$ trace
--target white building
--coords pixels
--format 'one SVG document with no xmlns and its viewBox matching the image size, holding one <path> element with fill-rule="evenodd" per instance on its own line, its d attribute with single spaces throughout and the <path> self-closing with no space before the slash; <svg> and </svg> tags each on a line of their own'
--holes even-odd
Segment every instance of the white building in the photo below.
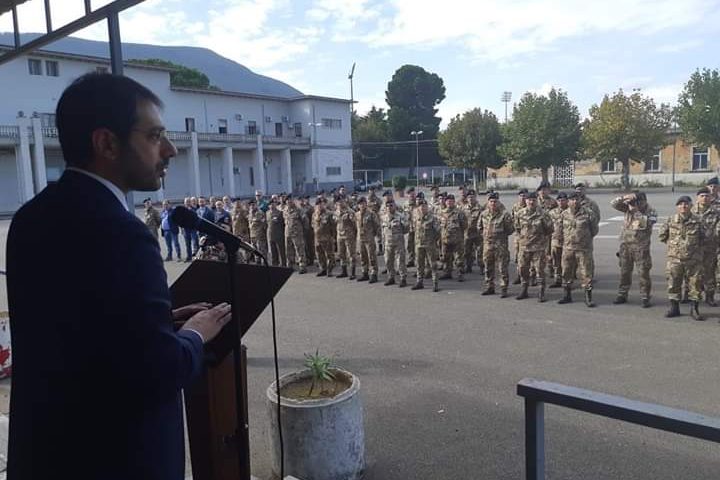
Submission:
<svg viewBox="0 0 720 480">
<path fill-rule="evenodd" d="M 179 150 L 178 156 L 173 159 L 163 188 L 154 198 L 180 199 L 186 196 L 213 195 L 250 196 L 258 189 L 268 193 L 289 192 L 313 192 L 317 188 L 328 188 L 352 183 L 352 156 L 349 100 L 304 95 L 286 98 L 235 92 L 199 90 L 170 87 L 170 69 L 146 66 L 127 62 L 124 73 L 151 89 L 165 104 L 164 119 L 171 139 Z M 77 77 L 88 72 L 109 70 L 109 61 L 103 58 L 42 51 L 0 65 L 0 212 L 13 212 L 51 182 L 59 180 L 64 164 L 55 126 L 55 108 L 62 91 Z"/>
</svg>

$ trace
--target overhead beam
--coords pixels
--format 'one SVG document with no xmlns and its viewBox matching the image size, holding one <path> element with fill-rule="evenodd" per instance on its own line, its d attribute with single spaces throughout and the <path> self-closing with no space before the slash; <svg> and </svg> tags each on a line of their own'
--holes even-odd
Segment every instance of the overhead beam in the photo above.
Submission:
<svg viewBox="0 0 720 480">
<path fill-rule="evenodd" d="M 8 62 L 23 55 L 31 52 L 62 38 L 66 37 L 101 20 L 108 18 L 113 14 L 117 15 L 119 12 L 143 2 L 145 0 L 115 0 L 115 1 L 76 20 L 60 28 L 20 46 L 19 46 L 19 30 L 17 27 L 17 15 L 15 11 L 13 16 L 14 20 L 16 48 L 0 56 L 0 65 Z"/>
</svg>

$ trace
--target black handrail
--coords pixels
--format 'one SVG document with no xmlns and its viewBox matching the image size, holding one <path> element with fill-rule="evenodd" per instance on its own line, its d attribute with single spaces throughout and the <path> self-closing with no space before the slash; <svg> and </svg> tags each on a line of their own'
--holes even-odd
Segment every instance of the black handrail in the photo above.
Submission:
<svg viewBox="0 0 720 480">
<path fill-rule="evenodd" d="M 517 385 L 517 394 L 525 398 L 525 416 L 526 480 L 545 480 L 544 429 L 544 404 L 547 403 L 653 428 L 704 440 L 720 443 L 720 419 L 678 409 L 633 400 L 555 383 L 530 379 L 523 379 Z"/>
</svg>

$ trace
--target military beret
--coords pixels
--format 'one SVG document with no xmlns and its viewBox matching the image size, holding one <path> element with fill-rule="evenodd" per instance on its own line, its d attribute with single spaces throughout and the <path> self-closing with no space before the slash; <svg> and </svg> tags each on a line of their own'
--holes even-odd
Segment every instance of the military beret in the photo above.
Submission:
<svg viewBox="0 0 720 480">
<path fill-rule="evenodd" d="M 315 201 L 315 205 L 318 205 L 326 202 L 326 199 L 325 199 L 321 197 L 317 197 Z"/>
<path fill-rule="evenodd" d="M 288 194 L 286 197 L 285 195 L 285 199 L 291 199 L 293 198 L 292 194 Z"/>
<path fill-rule="evenodd" d="M 391 190 L 386 190 L 383 192 L 383 196 L 392 196 L 393 194 Z"/>
<path fill-rule="evenodd" d="M 581 182 L 574 185 L 573 184 L 573 188 L 577 189 L 578 188 L 584 188 L 587 186 L 583 183 Z"/>
<path fill-rule="evenodd" d="M 420 191 L 422 192 L 418 192 L 416 197 L 419 199 L 424 199 L 425 195 L 424 196 L 424 192 Z"/>
<path fill-rule="evenodd" d="M 489 192 L 487 197 L 489 201 L 490 200 L 495 199 L 495 200 L 499 199 L 499 194 L 496 192 Z"/>
<path fill-rule="evenodd" d="M 692 204 L 692 201 L 690 197 L 688 196 L 682 196 L 677 200 L 676 205 L 678 205 L 682 203 Z"/>
<path fill-rule="evenodd" d="M 572 192 L 568 195 L 568 199 L 575 199 L 575 200 L 583 198 L 582 197 L 582 195 L 578 192 Z"/>
<path fill-rule="evenodd" d="M 415 188 L 413 187 L 411 187 L 407 189 L 406 193 L 410 193 L 415 192 Z"/>
<path fill-rule="evenodd" d="M 558 200 L 563 199 L 567 199 L 568 197 L 567 193 L 563 192 L 559 192 L 556 197 L 557 199 Z"/>
<path fill-rule="evenodd" d="M 527 188 L 523 188 L 519 190 L 518 195 L 526 195 L 528 193 L 528 189 Z"/>
<path fill-rule="evenodd" d="M 358 195 L 358 191 L 356 190 L 354 190 L 351 195 L 353 196 L 357 196 Z"/>
<path fill-rule="evenodd" d="M 455 198 L 453 194 L 447 194 L 445 198 L 447 200 L 451 200 L 449 199 L 455 200 Z"/>
<path fill-rule="evenodd" d="M 365 197 L 361 197 L 358 199 L 358 203 L 367 203 L 367 199 Z"/>
<path fill-rule="evenodd" d="M 710 189 L 706 187 L 703 187 L 699 189 L 696 194 L 698 195 L 705 194 L 709 195 L 711 194 Z"/>
<path fill-rule="evenodd" d="M 720 181 L 717 176 L 709 179 L 706 183 L 706 185 L 719 185 L 720 183 Z"/>
<path fill-rule="evenodd" d="M 550 183 L 546 181 L 542 181 L 539 185 L 537 189 L 538 191 L 544 188 L 549 188 L 551 187 Z"/>
<path fill-rule="evenodd" d="M 439 186 L 437 185 L 432 185 L 430 189 L 433 190 L 439 190 Z"/>
<path fill-rule="evenodd" d="M 528 193 L 526 198 L 530 198 L 537 199 L 537 193 L 535 192 L 531 192 L 529 193 Z"/>
<path fill-rule="evenodd" d="M 421 205 L 427 205 L 427 201 L 424 198 L 418 197 L 418 204 Z"/>
<path fill-rule="evenodd" d="M 473 195 L 473 196 L 477 194 L 476 193 L 475 190 L 471 189 L 467 191 L 467 194 L 468 196 Z"/>
</svg>

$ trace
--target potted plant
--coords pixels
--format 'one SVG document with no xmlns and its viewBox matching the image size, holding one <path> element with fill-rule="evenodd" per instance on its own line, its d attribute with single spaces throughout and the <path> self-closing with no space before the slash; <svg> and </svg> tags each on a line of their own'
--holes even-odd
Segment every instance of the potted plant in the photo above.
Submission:
<svg viewBox="0 0 720 480">
<path fill-rule="evenodd" d="M 291 475 L 303 480 L 355 480 L 361 478 L 365 470 L 363 414 L 359 392 L 360 384 L 358 377 L 334 364 L 331 358 L 321 355 L 316 351 L 315 355 L 305 354 L 304 370 L 280 377 L 280 411 L 283 438 L 285 475 Z M 280 474 L 280 441 L 278 435 L 278 397 L 275 382 L 267 390 L 267 403 L 270 420 L 272 470 L 277 479 Z"/>
</svg>

